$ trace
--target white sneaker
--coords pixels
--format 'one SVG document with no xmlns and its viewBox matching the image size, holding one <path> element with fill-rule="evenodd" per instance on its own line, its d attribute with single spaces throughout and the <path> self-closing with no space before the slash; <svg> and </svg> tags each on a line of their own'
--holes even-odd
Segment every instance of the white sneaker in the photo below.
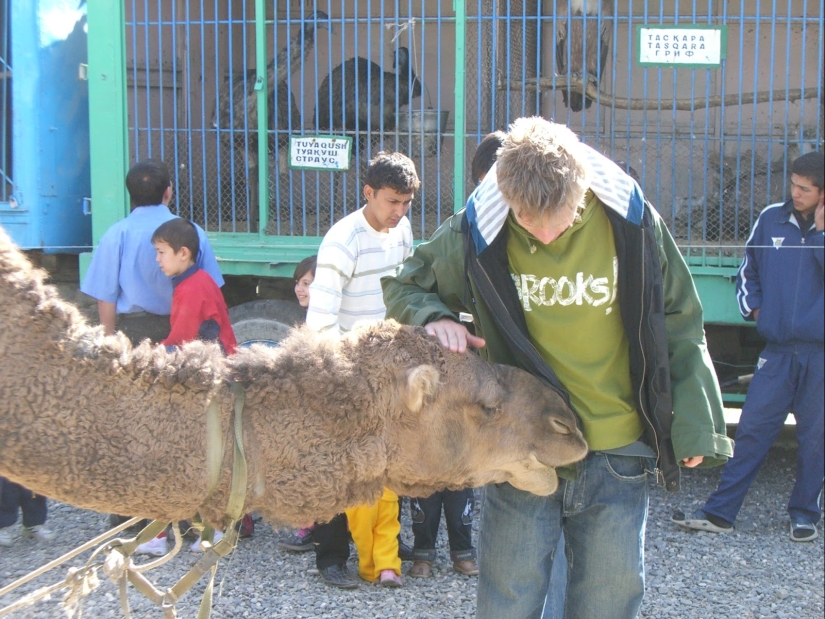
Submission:
<svg viewBox="0 0 825 619">
<path fill-rule="evenodd" d="M 42 525 L 35 525 L 30 527 L 23 527 L 21 532 L 22 532 L 23 537 L 30 538 L 43 542 L 51 542 L 56 538 L 56 534 Z"/>
<path fill-rule="evenodd" d="M 13 536 L 11 532 L 9 526 L 4 528 L 0 529 L 0 546 L 7 547 L 11 547 L 13 544 Z"/>
<path fill-rule="evenodd" d="M 141 554 L 159 557 L 167 553 L 167 541 L 165 536 L 163 537 L 157 537 L 138 546 L 135 552 L 137 554 Z"/>
<path fill-rule="evenodd" d="M 206 551 L 205 550 L 200 537 L 191 545 L 190 550 L 192 552 L 198 553 Z M 217 530 L 215 530 L 212 544 L 213 546 L 219 542 L 223 537 L 223 533 Z"/>
</svg>

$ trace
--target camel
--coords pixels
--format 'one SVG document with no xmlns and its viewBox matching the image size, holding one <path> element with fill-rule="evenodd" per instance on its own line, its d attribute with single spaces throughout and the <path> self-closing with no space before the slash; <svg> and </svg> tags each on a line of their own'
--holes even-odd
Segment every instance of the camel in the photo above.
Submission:
<svg viewBox="0 0 825 619">
<path fill-rule="evenodd" d="M 361 327 L 338 339 L 297 328 L 277 349 L 254 345 L 226 359 L 213 343 L 193 342 L 171 352 L 145 341 L 133 348 L 124 335 L 104 336 L 102 328 L 89 326 L 75 307 L 63 301 L 0 228 L 0 474 L 48 497 L 82 508 L 170 521 L 189 518 L 198 511 L 207 523 L 224 526 L 233 466 L 233 383 L 243 385 L 242 436 L 248 471 L 243 513 L 255 510 L 279 526 L 326 520 L 348 507 L 376 501 L 385 486 L 402 495 L 426 496 L 437 490 L 504 482 L 544 496 L 558 487 L 554 468 L 582 459 L 588 450 L 573 413 L 555 391 L 521 369 L 487 363 L 473 353 L 457 354 L 445 350 L 421 328 L 385 321 Z M 220 412 L 210 430 L 205 412 L 210 404 Z"/>
</svg>

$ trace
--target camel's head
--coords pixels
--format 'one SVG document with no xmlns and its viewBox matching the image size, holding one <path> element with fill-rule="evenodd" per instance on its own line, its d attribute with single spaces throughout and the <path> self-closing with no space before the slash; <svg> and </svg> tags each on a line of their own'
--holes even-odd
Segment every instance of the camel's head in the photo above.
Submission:
<svg viewBox="0 0 825 619">
<path fill-rule="evenodd" d="M 525 371 L 513 367 L 488 363 L 472 352 L 457 354 L 442 350 L 437 342 L 426 336 L 422 329 L 402 327 L 396 339 L 414 341 L 408 349 L 425 346 L 436 354 L 423 363 L 412 354 L 409 364 L 397 366 L 398 401 L 402 410 L 392 442 L 398 453 L 390 457 L 389 476 L 397 491 L 412 496 L 425 496 L 437 489 L 481 486 L 488 483 L 508 482 L 520 489 L 541 495 L 553 493 L 558 483 L 554 467 L 570 464 L 583 458 L 587 452 L 587 445 L 578 427 L 576 416 L 558 393 Z"/>
</svg>

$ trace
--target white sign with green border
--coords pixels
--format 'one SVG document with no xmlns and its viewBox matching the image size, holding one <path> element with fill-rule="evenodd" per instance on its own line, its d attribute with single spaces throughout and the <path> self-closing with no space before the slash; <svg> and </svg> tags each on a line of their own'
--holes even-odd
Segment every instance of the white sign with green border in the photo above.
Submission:
<svg viewBox="0 0 825 619">
<path fill-rule="evenodd" d="M 352 146 L 352 138 L 345 136 L 328 136 L 307 135 L 303 136 L 290 136 L 289 152 L 290 156 L 290 168 L 302 170 L 343 171 L 349 170 Z"/>
<path fill-rule="evenodd" d="M 718 68 L 726 57 L 727 39 L 727 27 L 707 25 L 637 25 L 638 62 L 640 66 L 669 66 L 679 68 Z"/>
</svg>

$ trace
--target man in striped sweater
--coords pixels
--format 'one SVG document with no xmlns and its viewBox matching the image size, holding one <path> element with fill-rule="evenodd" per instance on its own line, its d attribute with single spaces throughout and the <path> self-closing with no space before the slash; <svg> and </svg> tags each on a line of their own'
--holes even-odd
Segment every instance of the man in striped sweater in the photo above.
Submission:
<svg viewBox="0 0 825 619">
<path fill-rule="evenodd" d="M 386 311 L 380 280 L 384 275 L 392 275 L 396 267 L 412 253 L 412 237 L 411 226 L 406 214 L 420 183 L 413 162 L 403 154 L 380 152 L 369 162 L 364 181 L 365 205 L 337 222 L 325 236 L 319 248 L 315 277 L 311 285 L 306 323 L 314 330 L 339 334 L 349 331 L 358 320 L 383 320 Z M 347 569 L 349 550 L 346 515 L 340 514 L 327 523 L 316 526 L 314 532 L 317 568 L 326 584 L 346 589 L 358 587 L 358 582 Z M 374 566 L 380 571 L 401 572 L 395 548 L 392 567 Z M 397 586 L 401 580 L 382 573 L 380 581 Z M 381 500 L 381 506 L 394 503 L 397 513 L 397 502 Z M 393 540 L 398 533 L 397 526 L 390 536 Z"/>
</svg>

